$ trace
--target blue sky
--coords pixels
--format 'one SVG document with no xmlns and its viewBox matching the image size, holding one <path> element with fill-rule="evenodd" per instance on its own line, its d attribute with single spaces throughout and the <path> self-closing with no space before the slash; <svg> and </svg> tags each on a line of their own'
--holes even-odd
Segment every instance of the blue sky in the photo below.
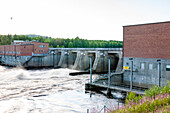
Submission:
<svg viewBox="0 0 170 113">
<path fill-rule="evenodd" d="M 123 40 L 123 30 L 122 26 L 129 25 L 148 23 L 161 22 L 166 21 L 170 21 L 170 1 L 168 0 L 0 0 L 0 34 L 33 34 L 49 36 L 56 38 L 74 38 L 77 36 L 84 39 L 95 40 Z M 10 20 L 10 17 L 13 17 L 13 20 Z"/>
</svg>

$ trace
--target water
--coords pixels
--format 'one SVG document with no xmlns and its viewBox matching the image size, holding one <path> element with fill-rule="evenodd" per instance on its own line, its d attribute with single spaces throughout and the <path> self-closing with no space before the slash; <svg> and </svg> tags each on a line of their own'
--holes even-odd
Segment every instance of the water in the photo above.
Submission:
<svg viewBox="0 0 170 113">
<path fill-rule="evenodd" d="M 109 99 L 104 96 L 100 94 L 93 93 L 93 94 L 89 93 L 85 93 L 85 83 L 88 82 L 89 76 L 90 75 L 87 75 L 69 76 L 69 72 L 75 72 L 75 70 L 65 69 L 57 69 L 35 70 L 26 70 L 22 68 L 11 68 L 11 69 L 0 66 L 0 112 L 3 113 L 86 113 L 89 108 L 90 112 L 102 109 L 104 105 L 112 109 L 113 105 L 117 104 L 117 100 L 113 99 Z M 98 75 L 93 75 L 94 78 Z"/>
</svg>

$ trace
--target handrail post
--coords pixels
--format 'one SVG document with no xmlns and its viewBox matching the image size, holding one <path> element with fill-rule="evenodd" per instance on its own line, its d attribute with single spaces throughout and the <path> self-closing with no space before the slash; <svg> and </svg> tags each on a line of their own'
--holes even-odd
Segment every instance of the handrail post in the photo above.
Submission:
<svg viewBox="0 0 170 113">
<path fill-rule="evenodd" d="M 105 113 L 105 110 L 106 106 L 104 104 L 104 113 Z"/>
</svg>

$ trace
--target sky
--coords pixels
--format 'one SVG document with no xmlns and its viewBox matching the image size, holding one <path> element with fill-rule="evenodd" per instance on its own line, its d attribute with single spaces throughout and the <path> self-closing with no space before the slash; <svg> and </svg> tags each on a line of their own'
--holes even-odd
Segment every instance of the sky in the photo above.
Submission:
<svg viewBox="0 0 170 113">
<path fill-rule="evenodd" d="M 123 26 L 129 25 L 149 23 L 159 22 L 170 21 L 170 0 L 0 0 L 0 35 L 13 34 L 11 35 L 18 34 L 16 35 L 25 34 L 33 34 L 52 37 L 53 38 L 74 38 L 78 36 L 83 39 L 94 40 L 118 40 L 123 41 Z M 11 20 L 10 18 L 14 18 Z"/>
</svg>

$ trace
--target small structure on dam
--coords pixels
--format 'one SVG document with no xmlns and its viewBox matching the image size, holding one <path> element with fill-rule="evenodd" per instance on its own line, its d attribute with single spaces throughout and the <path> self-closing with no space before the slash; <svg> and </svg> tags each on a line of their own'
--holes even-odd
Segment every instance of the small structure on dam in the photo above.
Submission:
<svg viewBox="0 0 170 113">
<path fill-rule="evenodd" d="M 44 43 L 35 41 L 29 41 L 15 40 L 15 41 L 10 44 L 12 45 L 1 45 L 0 48 L 0 58 L 1 64 L 12 66 L 18 66 L 20 65 L 24 66 L 35 56 L 41 56 L 39 57 L 47 55 L 49 50 L 49 45 L 48 43 Z M 35 63 L 36 65 L 36 62 Z"/>
</svg>

